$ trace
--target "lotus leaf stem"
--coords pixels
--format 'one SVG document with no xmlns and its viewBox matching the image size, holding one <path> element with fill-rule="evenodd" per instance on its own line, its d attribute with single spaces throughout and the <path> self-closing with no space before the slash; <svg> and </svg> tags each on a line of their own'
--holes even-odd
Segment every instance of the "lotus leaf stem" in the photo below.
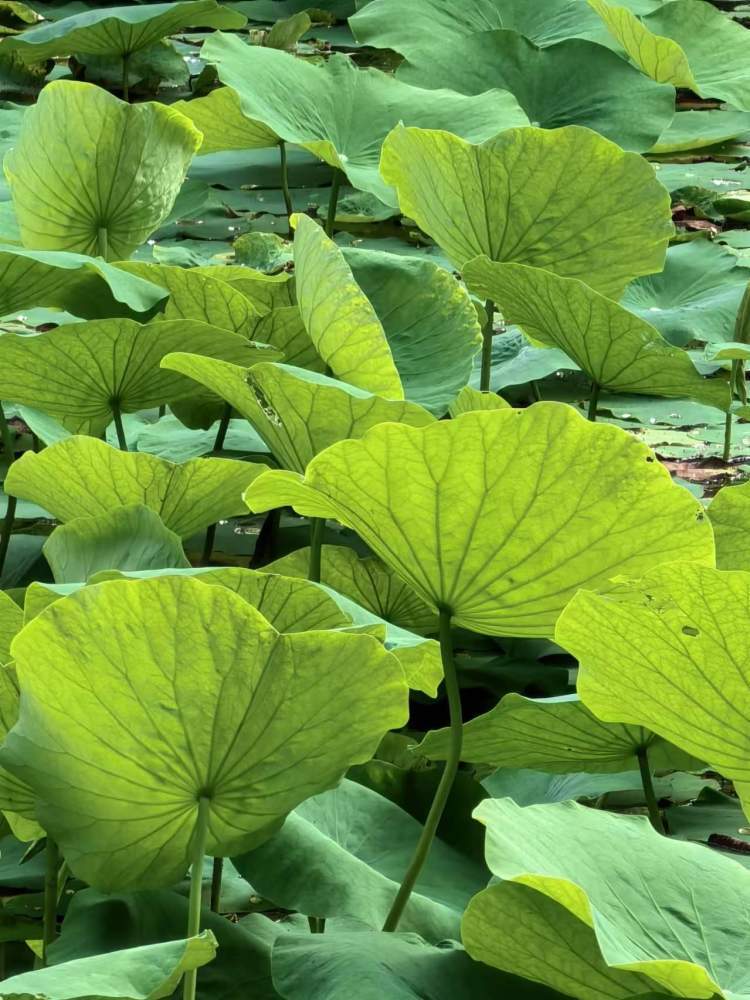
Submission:
<svg viewBox="0 0 750 1000">
<path fill-rule="evenodd" d="M 444 682 L 448 699 L 450 723 L 450 744 L 443 772 L 411 861 L 383 926 L 383 931 L 391 932 L 396 930 L 415 884 L 425 863 L 450 794 L 459 765 L 463 738 L 461 700 L 453 651 L 452 628 L 452 612 L 446 608 L 441 608 L 439 622 L 440 649 L 444 673 Z"/>
<path fill-rule="evenodd" d="M 316 934 L 322 934 L 325 930 L 325 918 L 312 916 L 308 916 L 308 921 L 311 933 Z"/>
<path fill-rule="evenodd" d="M 128 447 L 127 440 L 124 429 L 122 419 L 122 415 L 119 402 L 113 401 L 111 404 L 112 412 L 119 448 L 123 451 L 128 452 Z"/>
<path fill-rule="evenodd" d="M 648 752 L 646 746 L 640 746 L 636 752 L 645 797 L 651 824 L 658 833 L 665 834 L 665 829 L 654 788 L 652 776 L 648 758 Z"/>
<path fill-rule="evenodd" d="M 255 548 L 249 564 L 250 568 L 257 569 L 267 564 L 273 560 L 276 554 L 281 518 L 281 508 L 274 508 L 267 514 L 256 540 Z"/>
<path fill-rule="evenodd" d="M 210 907 L 213 912 L 219 913 L 224 860 L 222 857 L 214 857 L 213 862 L 210 903 Z"/>
<path fill-rule="evenodd" d="M 97 240 L 97 248 L 99 256 L 106 261 L 108 254 L 108 232 L 105 226 L 98 229 Z"/>
<path fill-rule="evenodd" d="M 485 303 L 486 321 L 483 328 L 483 336 L 481 360 L 480 385 L 480 391 L 485 392 L 490 392 L 490 385 L 492 354 L 492 347 L 494 331 L 494 302 L 488 299 Z"/>
<path fill-rule="evenodd" d="M 57 933 L 58 881 L 60 862 L 59 848 L 54 840 L 48 836 L 46 842 L 46 861 L 44 885 L 42 960 L 46 967 L 48 959 L 48 948 L 55 940 Z"/>
<path fill-rule="evenodd" d="M 7 505 L 0 529 L 0 578 L 3 571 L 9 546 L 17 505 L 17 498 L 6 494 Z M 15 448 L 14 437 L 0 403 L 0 438 L 3 448 L 3 452 L 9 467 L 14 460 Z"/>
<path fill-rule="evenodd" d="M 600 386 L 597 382 L 593 382 L 592 385 L 587 417 L 590 422 L 596 422 L 598 404 L 600 391 Z"/>
<path fill-rule="evenodd" d="M 343 176 L 343 172 L 335 168 L 333 174 L 330 192 L 325 231 L 329 238 L 333 238 L 340 186 Z"/>
<path fill-rule="evenodd" d="M 203 861 L 206 851 L 209 815 L 210 799 L 202 795 L 198 803 L 198 813 L 192 840 L 188 920 L 186 938 L 192 938 L 200 933 L 202 892 Z M 185 973 L 183 984 L 183 1000 L 196 1000 L 197 969 L 193 969 Z"/>
<path fill-rule="evenodd" d="M 122 59 L 122 100 L 129 103 L 129 71 L 130 53 L 124 53 Z"/>
<path fill-rule="evenodd" d="M 325 520 L 321 518 L 310 518 L 310 551 L 308 575 L 308 579 L 313 582 L 319 583 L 321 578 L 321 566 L 323 534 L 325 524 Z"/>
<path fill-rule="evenodd" d="M 731 410 L 726 413 L 725 420 L 724 437 L 722 458 L 725 464 L 729 463 L 731 454 L 733 417 Z"/>
<path fill-rule="evenodd" d="M 279 144 L 281 183 L 281 188 L 287 216 L 289 221 L 294 211 L 289 185 L 286 143 L 282 139 Z M 292 235 L 291 220 L 288 223 L 288 235 Z"/>
<path fill-rule="evenodd" d="M 231 404 L 226 403 L 222 414 L 212 450 L 214 454 L 220 452 L 223 448 L 228 430 L 231 416 L 232 409 Z"/>
</svg>

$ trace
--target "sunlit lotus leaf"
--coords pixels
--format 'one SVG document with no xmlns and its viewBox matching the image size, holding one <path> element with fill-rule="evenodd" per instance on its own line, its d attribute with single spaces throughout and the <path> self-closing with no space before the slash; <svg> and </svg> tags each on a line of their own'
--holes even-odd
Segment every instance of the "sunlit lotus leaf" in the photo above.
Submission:
<svg viewBox="0 0 750 1000">
<path fill-rule="evenodd" d="M 201 155 L 224 151 L 271 147 L 279 143 L 279 138 L 273 130 L 243 114 L 239 96 L 231 87 L 222 87 L 203 97 L 175 102 L 171 106 L 193 122 L 204 138 L 200 149 Z"/>
<path fill-rule="evenodd" d="M 459 393 L 451 405 L 449 410 L 451 417 L 457 417 L 464 413 L 480 410 L 507 409 L 509 405 L 505 399 L 495 393 L 483 392 L 466 385 Z"/>
<path fill-rule="evenodd" d="M 9 651 L 11 641 L 23 624 L 23 611 L 10 596 L 3 591 L 0 591 L 0 666 L 10 659 Z"/>
<path fill-rule="evenodd" d="M 716 563 L 718 568 L 724 570 L 741 570 L 750 571 L 750 482 L 735 486 L 726 486 L 717 493 L 708 508 L 709 518 L 714 530 L 716 546 Z"/>
</svg>

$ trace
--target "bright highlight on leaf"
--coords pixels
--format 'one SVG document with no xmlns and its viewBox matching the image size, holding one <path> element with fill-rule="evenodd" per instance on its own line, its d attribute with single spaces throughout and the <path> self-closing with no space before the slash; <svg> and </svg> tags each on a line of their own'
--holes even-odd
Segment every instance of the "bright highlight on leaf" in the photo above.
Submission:
<svg viewBox="0 0 750 1000">
<path fill-rule="evenodd" d="M 261 475 L 244 496 L 252 511 L 289 504 L 306 516 L 335 518 L 358 532 L 371 548 L 433 608 L 447 607 L 457 624 L 491 635 L 551 635 L 559 613 L 578 588 L 604 585 L 616 575 L 638 575 L 666 560 L 685 559 L 713 562 L 713 536 L 698 502 L 673 484 L 648 449 L 615 427 L 591 425 L 565 405 L 542 403 L 528 409 L 470 413 L 420 429 L 391 424 L 373 428 L 359 441 L 344 441 L 326 450 L 310 463 L 304 476 L 274 471 Z"/>
<path fill-rule="evenodd" d="M 719 490 L 708 509 L 709 518 L 714 530 L 716 546 L 716 563 L 718 568 L 724 570 L 741 570 L 750 571 L 750 485 L 746 483 L 738 486 L 727 486 Z"/>
</svg>

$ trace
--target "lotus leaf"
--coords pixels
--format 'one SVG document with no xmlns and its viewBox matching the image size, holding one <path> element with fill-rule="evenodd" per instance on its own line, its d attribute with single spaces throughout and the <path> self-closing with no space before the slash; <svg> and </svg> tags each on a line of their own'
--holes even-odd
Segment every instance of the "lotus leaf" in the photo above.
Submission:
<svg viewBox="0 0 750 1000">
<path fill-rule="evenodd" d="M 3 591 L 0 591 L 0 666 L 6 663 L 10 658 L 10 645 L 13 638 L 20 629 L 23 623 L 23 611 L 10 596 Z"/>
<path fill-rule="evenodd" d="M 726 486 L 719 491 L 709 506 L 709 518 L 713 527 L 716 541 L 716 563 L 718 568 L 724 570 L 750 570 L 750 482 L 736 486 Z"/>
<path fill-rule="evenodd" d="M 262 148 L 278 145 L 279 138 L 274 131 L 258 121 L 251 119 L 243 113 L 240 98 L 236 91 L 228 87 L 222 87 L 202 97 L 174 102 L 172 107 L 190 120 L 203 135 L 201 155 L 223 151 Z"/>
</svg>

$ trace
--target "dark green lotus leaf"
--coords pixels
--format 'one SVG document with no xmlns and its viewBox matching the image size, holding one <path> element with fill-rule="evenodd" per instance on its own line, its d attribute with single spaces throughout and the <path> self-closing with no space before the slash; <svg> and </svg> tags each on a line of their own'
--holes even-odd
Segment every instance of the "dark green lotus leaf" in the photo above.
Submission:
<svg viewBox="0 0 750 1000">
<path fill-rule="evenodd" d="M 750 132 L 750 115 L 747 111 L 719 110 L 688 110 L 675 114 L 670 124 L 650 150 L 652 154 L 664 155 L 694 150 L 719 144 L 738 137 Z"/>
<path fill-rule="evenodd" d="M 572 38 L 541 48 L 516 31 L 493 30 L 450 39 L 431 31 L 422 48 L 412 52 L 408 60 L 399 67 L 396 77 L 410 84 L 427 88 L 448 87 L 466 95 L 479 94 L 495 87 L 513 93 L 533 124 L 548 128 L 579 124 L 592 129 L 626 149 L 640 152 L 650 149 L 668 127 L 674 115 L 675 92 L 671 85 L 656 84 L 608 48 L 580 38 Z"/>
</svg>

